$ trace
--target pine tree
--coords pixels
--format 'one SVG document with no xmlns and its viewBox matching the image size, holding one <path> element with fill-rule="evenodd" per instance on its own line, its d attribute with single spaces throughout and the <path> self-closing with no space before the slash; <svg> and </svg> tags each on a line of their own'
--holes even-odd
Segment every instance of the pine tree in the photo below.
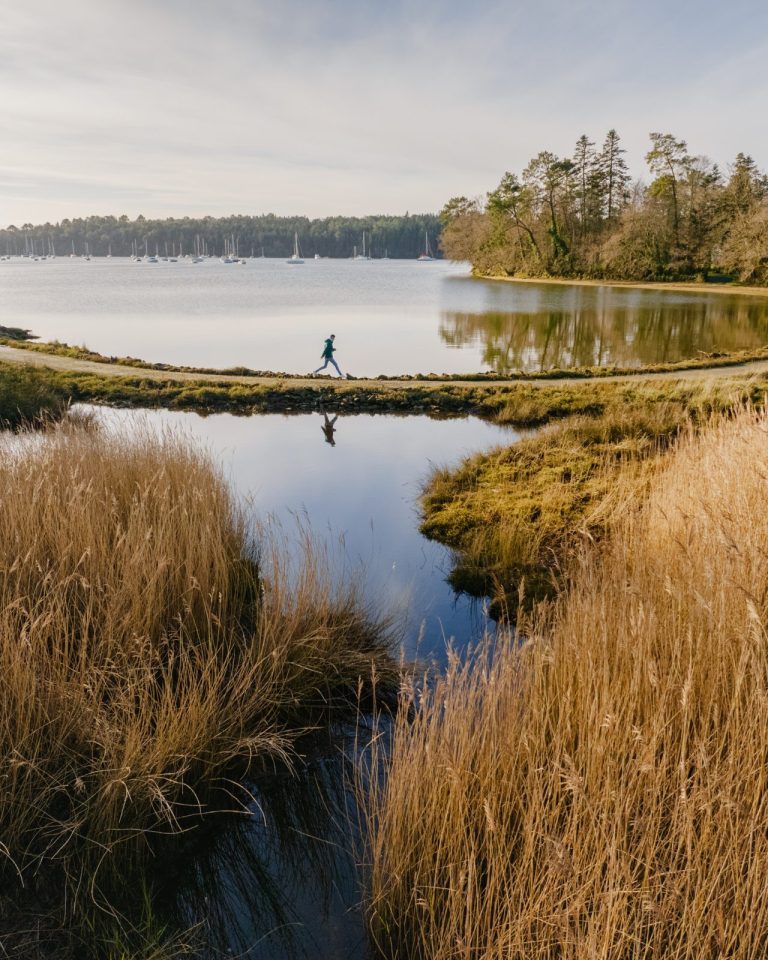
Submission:
<svg viewBox="0 0 768 960">
<path fill-rule="evenodd" d="M 575 195 L 580 231 L 582 238 L 588 232 L 589 226 L 594 214 L 594 178 L 597 161 L 597 155 L 595 151 L 595 144 L 585 134 L 578 139 L 573 154 L 574 174 L 576 184 Z"/>
<path fill-rule="evenodd" d="M 625 205 L 629 197 L 630 174 L 627 164 L 623 157 L 626 152 L 620 145 L 620 137 L 615 129 L 611 129 L 607 134 L 596 163 L 597 184 L 601 198 L 601 209 L 608 221 L 613 220 Z"/>
</svg>

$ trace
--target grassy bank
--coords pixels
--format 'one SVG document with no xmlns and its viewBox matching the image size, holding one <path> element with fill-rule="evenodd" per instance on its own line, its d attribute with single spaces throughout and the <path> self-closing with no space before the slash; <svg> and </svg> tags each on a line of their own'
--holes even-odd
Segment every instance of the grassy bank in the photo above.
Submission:
<svg viewBox="0 0 768 960">
<path fill-rule="evenodd" d="M 690 430 L 667 458 L 655 461 L 648 494 L 640 508 L 631 495 L 608 543 L 583 549 L 568 593 L 521 625 L 525 642 L 500 638 L 494 651 L 483 651 L 463 666 L 456 662 L 432 690 L 412 695 L 413 722 L 400 712 L 390 759 L 377 758 L 388 774 L 371 796 L 371 934 L 382 956 L 392 958 L 500 960 L 511 957 L 694 960 L 709 956 L 753 960 L 765 956 L 768 907 L 765 891 L 768 848 L 765 758 L 768 748 L 768 646 L 765 641 L 768 528 L 765 510 L 768 419 L 745 411 L 736 418 L 718 420 L 697 436 Z"/>
<path fill-rule="evenodd" d="M 37 339 L 30 330 L 24 328 L 12 327 L 8 327 L 0 325 L 0 341 L 8 341 L 12 342 L 14 346 L 18 346 L 21 342 Z"/>
<path fill-rule="evenodd" d="M 723 352 L 698 352 L 696 356 L 681 360 L 623 367 L 614 365 L 554 368 L 537 371 L 516 370 L 503 374 L 493 371 L 462 374 L 434 373 L 405 374 L 392 376 L 380 375 L 370 378 L 350 378 L 353 382 L 358 379 L 366 383 L 373 381 L 398 383 L 423 382 L 429 383 L 527 381 L 534 382 L 558 379 L 570 379 L 574 380 L 621 376 L 641 376 L 647 374 L 683 372 L 690 370 L 716 369 L 768 359 L 768 347 L 762 346 L 754 349 Z M 245 378 L 255 378 L 285 381 L 296 380 L 307 381 L 307 375 L 263 370 L 240 366 L 221 369 L 145 361 L 139 358 L 102 355 L 84 346 L 73 346 L 55 341 L 48 343 L 20 342 L 0 335 L 0 345 L 24 350 L 37 355 L 66 358 L 70 360 L 156 373 L 182 374 L 189 377 L 203 376 L 225 382 L 229 379 L 239 381 Z M 313 377 L 319 383 L 331 381 L 330 377 Z"/>
<path fill-rule="evenodd" d="M 398 682 L 388 626 L 362 605 L 352 584 L 339 589 L 330 581 L 322 558 L 308 553 L 303 564 L 289 571 L 281 546 L 254 534 L 221 475 L 206 457 L 181 440 L 139 433 L 130 440 L 66 426 L 40 442 L 35 438 L 5 438 L 0 459 L 0 749 L 0 858 L 2 923 L 11 923 L 23 904 L 45 903 L 61 924 L 76 923 L 100 892 L 141 881 L 141 853 L 151 835 L 184 831 L 219 807 L 232 808 L 231 778 L 256 777 L 264 767 L 290 766 L 298 742 L 310 730 L 356 714 L 361 696 L 370 698 L 373 673 L 384 692 Z M 95 942 L 77 956 L 98 954 Z"/>
<path fill-rule="evenodd" d="M 368 381 L 361 382 L 321 379 L 309 383 L 295 378 L 270 377 L 258 382 L 215 380 L 184 379 L 149 375 L 122 376 L 0 363 L 0 391 L 5 380 L 10 395 L 14 384 L 22 381 L 56 398 L 121 407 L 178 409 L 206 414 L 220 412 L 246 415 L 271 412 L 298 413 L 324 409 L 352 413 L 423 413 L 436 416 L 476 416 L 501 424 L 519 427 L 535 427 L 576 414 L 600 415 L 612 404 L 682 396 L 707 387 L 672 378 L 653 381 L 636 378 L 592 383 L 537 383 L 522 381 L 484 383 L 481 379 L 459 383 L 438 380 Z M 764 376 L 740 377 L 736 367 L 732 375 L 719 374 L 718 383 L 746 385 L 755 396 L 766 381 Z"/>
<path fill-rule="evenodd" d="M 3 366 L 0 369 L 0 429 L 17 427 L 23 424 L 34 424 L 46 419 L 58 419 L 66 408 L 69 392 L 65 386 L 31 368 Z"/>
<path fill-rule="evenodd" d="M 510 447 L 476 455 L 454 470 L 435 470 L 422 498 L 422 533 L 455 549 L 455 563 L 449 579 L 456 588 L 477 596 L 492 595 L 498 615 L 517 606 L 521 587 L 528 601 L 553 595 L 567 573 L 569 560 L 585 538 L 599 537 L 608 529 L 615 512 L 617 483 L 643 485 L 650 461 L 662 454 L 684 426 L 704 423 L 711 413 L 724 411 L 744 401 L 762 402 L 766 387 L 762 380 L 743 384 L 715 381 L 698 384 L 595 385 L 589 390 L 565 389 L 559 399 L 551 391 L 540 399 L 533 393 L 527 409 L 521 397 L 508 408 L 501 405 L 495 416 L 497 422 L 527 418 L 529 422 L 563 421 Z"/>
</svg>

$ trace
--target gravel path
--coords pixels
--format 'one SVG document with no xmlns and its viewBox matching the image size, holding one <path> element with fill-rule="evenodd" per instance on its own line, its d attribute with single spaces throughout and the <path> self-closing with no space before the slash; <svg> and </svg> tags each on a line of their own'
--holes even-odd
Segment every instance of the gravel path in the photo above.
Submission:
<svg viewBox="0 0 768 960">
<path fill-rule="evenodd" d="M 450 379 L 420 380 L 393 380 L 359 379 L 344 381 L 329 377 L 292 377 L 281 381 L 297 388 L 341 382 L 363 388 L 394 389 L 422 388 L 432 385 L 436 387 L 446 385 L 461 387 L 502 387 L 517 382 L 523 382 L 536 386 L 574 386 L 580 383 L 596 383 L 638 380 L 709 380 L 731 376 L 748 377 L 768 373 L 768 359 L 718 367 L 580 378 L 527 379 L 471 380 Z M 135 376 L 150 380 L 225 383 L 238 383 L 254 385 L 273 385 L 281 380 L 280 375 L 260 376 L 247 376 L 160 370 L 83 360 L 0 345 L 0 362 L 37 366 L 64 371 L 88 373 L 100 376 L 128 377 Z"/>
</svg>

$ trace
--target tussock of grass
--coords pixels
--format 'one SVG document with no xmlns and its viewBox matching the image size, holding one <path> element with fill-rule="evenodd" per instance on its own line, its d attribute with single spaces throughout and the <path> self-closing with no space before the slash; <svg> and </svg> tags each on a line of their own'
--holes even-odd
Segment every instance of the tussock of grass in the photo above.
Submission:
<svg viewBox="0 0 768 960">
<path fill-rule="evenodd" d="M 129 841 L 150 831 L 175 832 L 216 804 L 216 791 L 231 775 L 257 774 L 263 764 L 290 764 L 297 740 L 311 728 L 353 715 L 375 672 L 384 691 L 397 684 L 388 626 L 360 605 L 354 586 L 334 587 L 319 557 L 308 554 L 297 570 L 287 571 L 280 543 L 253 543 L 246 518 L 210 460 L 178 437 L 137 432 L 133 440 L 68 427 L 44 438 L 4 441 L 0 466 L 0 869 L 6 894 L 25 885 L 28 892 L 54 869 L 69 879 L 68 908 L 91 888 L 96 870 L 118 870 Z"/>
<path fill-rule="evenodd" d="M 39 371 L 26 367 L 14 367 L 3 365 L 0 369 L 0 428 L 17 427 L 25 423 L 34 424 L 46 419 L 59 418 L 66 408 L 68 394 L 61 386 L 46 375 L 45 371 Z"/>
<path fill-rule="evenodd" d="M 412 721 L 400 712 L 389 761 L 380 754 L 371 800 L 371 934 L 383 957 L 496 960 L 509 957 L 698 960 L 702 957 L 761 958 L 768 944 L 766 756 L 768 752 L 768 642 L 768 522 L 764 505 L 768 494 L 768 417 L 744 411 L 736 420 L 719 420 L 698 437 L 690 431 L 670 457 L 656 462 L 648 499 L 638 511 L 630 503 L 608 543 L 584 550 L 569 593 L 522 625 L 523 646 L 505 637 L 464 665 L 456 661 L 433 689 L 411 695 Z"/>
</svg>

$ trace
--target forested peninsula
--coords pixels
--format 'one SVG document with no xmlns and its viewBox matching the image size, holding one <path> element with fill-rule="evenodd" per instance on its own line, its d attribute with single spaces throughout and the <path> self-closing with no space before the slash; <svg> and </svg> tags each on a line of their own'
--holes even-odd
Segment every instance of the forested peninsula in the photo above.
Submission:
<svg viewBox="0 0 768 960">
<path fill-rule="evenodd" d="M 729 281 L 757 285 L 768 284 L 768 177 L 747 154 L 739 153 L 725 171 L 705 157 L 690 153 L 687 142 L 667 133 L 651 133 L 646 160 L 650 181 L 632 180 L 619 134 L 611 129 L 600 148 L 584 134 L 578 139 L 571 157 L 560 157 L 546 150 L 537 154 L 520 174 L 506 172 L 497 187 L 480 200 L 456 196 L 441 210 L 443 252 L 452 259 L 470 261 L 477 276 L 646 281 L 678 280 Z"/>
<path fill-rule="evenodd" d="M 273 214 L 254 216 L 235 215 L 222 217 L 148 219 L 140 215 L 134 221 L 125 216 L 90 216 L 56 223 L 12 225 L 0 231 L 0 254 L 15 255 L 31 254 L 128 256 L 135 252 L 174 255 L 197 252 L 220 256 L 228 249 L 242 256 L 284 257 L 292 253 L 296 233 L 302 255 L 341 258 L 362 252 L 363 231 L 366 235 L 366 253 L 370 256 L 412 259 L 425 251 L 425 232 L 433 249 L 437 251 L 442 225 L 436 214 L 406 214 L 399 216 L 374 215 L 363 217 L 338 216 L 321 219 L 302 217 L 280 217 Z"/>
</svg>

